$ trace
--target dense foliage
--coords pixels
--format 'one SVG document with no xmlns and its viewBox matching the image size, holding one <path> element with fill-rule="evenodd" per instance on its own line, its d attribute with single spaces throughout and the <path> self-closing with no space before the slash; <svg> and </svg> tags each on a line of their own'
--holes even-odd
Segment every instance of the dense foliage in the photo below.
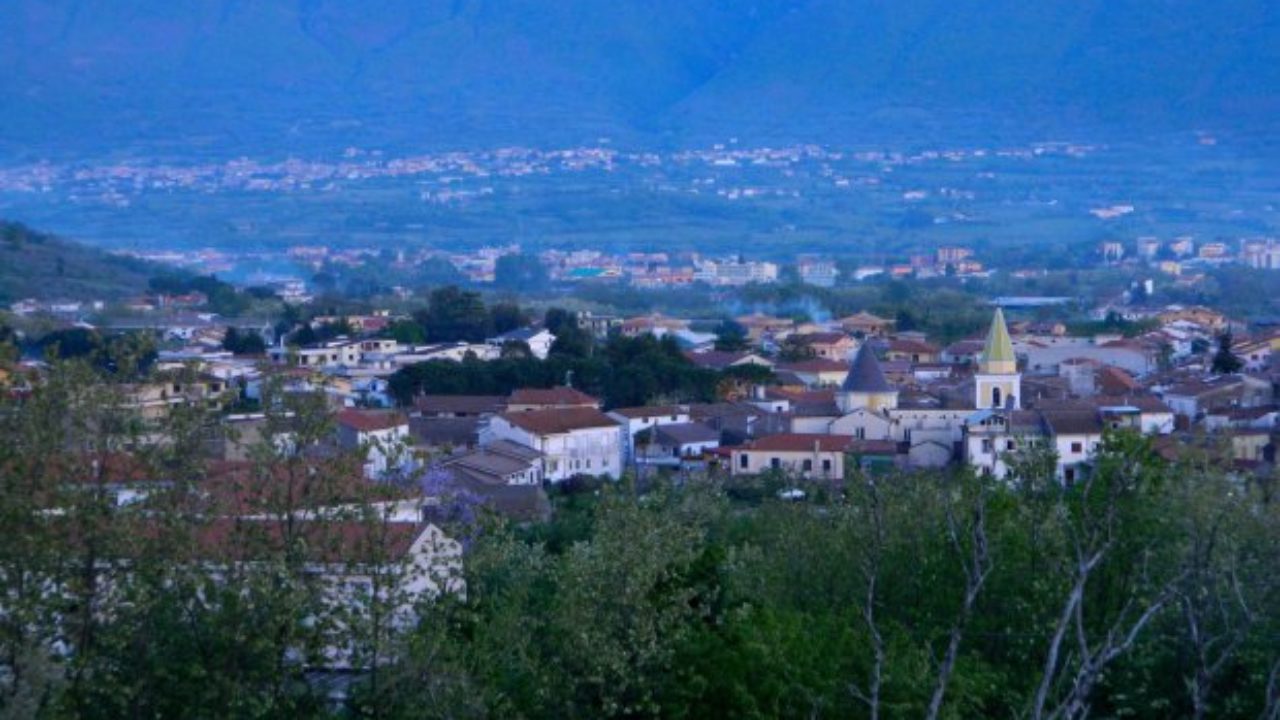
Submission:
<svg viewBox="0 0 1280 720">
<path fill-rule="evenodd" d="M 769 373 L 758 368 L 736 368 L 723 372 L 698 367 L 689 361 L 672 338 L 658 339 L 648 335 L 633 338 L 613 337 L 597 348 L 587 335 L 584 341 L 575 328 L 557 340 L 548 359 L 541 360 L 525 355 L 508 355 L 496 360 L 484 361 L 469 357 L 460 362 L 443 360 L 415 364 L 398 370 L 390 379 L 391 392 L 401 403 L 409 403 L 417 394 L 507 394 L 520 387 L 548 387 L 567 383 L 603 399 L 607 407 L 635 406 L 659 402 L 709 402 L 715 400 L 740 379 L 766 380 Z M 580 341 L 570 345 L 569 339 Z"/>
<path fill-rule="evenodd" d="M 31 395 L 0 398 L 0 524 L 7 540 L 0 548 L 0 712 L 9 717 L 739 717 L 1273 717 L 1279 703 L 1280 535 L 1275 478 L 1245 481 L 1211 453 L 1170 466 L 1140 436 L 1108 435 L 1091 476 L 1068 488 L 1053 481 L 1047 455 L 1034 450 L 1014 459 L 1015 479 L 1002 484 L 961 472 L 850 478 L 836 486 L 799 483 L 808 496 L 799 503 L 774 499 L 788 477 L 574 485 L 557 493 L 555 520 L 520 528 L 474 512 L 443 522 L 447 532 L 464 540 L 466 592 L 419 600 L 407 625 L 387 622 L 394 599 L 377 594 L 329 604 L 306 559 L 313 537 L 300 533 L 234 550 L 259 558 L 228 573 L 187 561 L 210 510 L 202 503 L 213 480 L 199 453 L 212 417 L 204 406 L 177 407 L 165 425 L 171 442 L 140 447 L 127 461 L 118 451 L 149 429 L 123 402 L 130 386 L 105 383 L 82 362 L 58 363 Z M 383 488 L 342 482 L 356 466 L 337 458 L 318 464 L 269 438 L 255 451 L 243 491 L 262 502 L 257 511 L 295 526 L 305 502 L 338 498 L 350 512 L 311 521 L 384 523 L 373 508 Z M 287 428 L 302 448 L 331 432 L 319 396 L 285 395 L 264 404 L 274 433 Z M 165 478 L 141 504 L 118 505 L 112 489 L 142 477 Z M 362 670 L 338 675 L 315 672 L 336 642 Z"/>
</svg>

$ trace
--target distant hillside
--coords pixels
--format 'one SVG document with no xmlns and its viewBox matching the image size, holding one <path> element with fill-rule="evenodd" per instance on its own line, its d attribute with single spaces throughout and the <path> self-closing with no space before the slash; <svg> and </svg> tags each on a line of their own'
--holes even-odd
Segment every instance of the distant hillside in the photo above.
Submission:
<svg viewBox="0 0 1280 720">
<path fill-rule="evenodd" d="M 72 300 L 115 299 L 138 294 L 146 289 L 149 278 L 165 271 L 161 267 L 144 261 L 109 254 L 100 250 L 32 230 L 18 223 L 0 221 L 0 304 L 27 298 L 50 300 L 65 299 Z"/>
<path fill-rule="evenodd" d="M 342 143 L 441 145 L 583 141 L 603 135 L 664 141 L 705 134 L 826 139 L 856 137 L 866 127 L 890 128 L 909 138 L 917 127 L 1107 126 L 1126 130 L 1269 127 L 1280 112 L 1280 4 L 1271 0 L 526 0 L 296 0 L 292 2 L 189 0 L 144 3 L 113 0 L 11 0 L 5 13 L 9 31 L 0 45 L 0 92 L 7 100 L 0 122 L 0 152 L 28 154 L 92 145 L 103 151 L 142 140 L 174 154 L 234 148 L 291 152 Z"/>
</svg>

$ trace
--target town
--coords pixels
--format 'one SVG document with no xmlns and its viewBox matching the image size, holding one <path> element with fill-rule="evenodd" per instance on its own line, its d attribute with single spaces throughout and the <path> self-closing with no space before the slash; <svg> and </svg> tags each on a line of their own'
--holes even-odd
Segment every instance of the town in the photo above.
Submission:
<svg viewBox="0 0 1280 720">
<path fill-rule="evenodd" d="M 1276 177 L 1280 2 L 953 2 L 949 0 L 555 0 L 358 0 L 147 2 L 10 0 L 0 55 L 0 663 L 0 720 L 153 718 L 379 720 L 746 718 L 1280 720 L 1280 198 Z"/>
</svg>

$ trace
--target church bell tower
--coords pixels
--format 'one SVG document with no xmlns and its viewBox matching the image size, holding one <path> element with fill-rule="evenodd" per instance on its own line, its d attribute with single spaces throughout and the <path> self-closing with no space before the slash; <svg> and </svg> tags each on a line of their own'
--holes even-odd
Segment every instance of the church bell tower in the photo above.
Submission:
<svg viewBox="0 0 1280 720">
<path fill-rule="evenodd" d="M 997 306 L 975 376 L 975 408 L 980 409 L 1019 409 L 1021 398 L 1020 385 L 1021 377 L 1017 367 L 1017 360 L 1002 311 Z"/>
</svg>

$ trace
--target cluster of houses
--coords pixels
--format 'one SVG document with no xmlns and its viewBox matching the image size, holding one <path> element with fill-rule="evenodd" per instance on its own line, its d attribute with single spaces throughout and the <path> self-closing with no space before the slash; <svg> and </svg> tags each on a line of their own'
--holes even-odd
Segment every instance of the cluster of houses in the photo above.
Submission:
<svg viewBox="0 0 1280 720">
<path fill-rule="evenodd" d="M 575 388 L 520 389 L 507 396 L 423 395 L 405 415 L 386 411 L 344 411 L 339 421 L 372 414 L 396 420 L 398 432 L 417 452 L 465 475 L 473 490 L 481 494 L 488 488 L 527 488 L 527 502 L 544 508 L 540 486 L 584 475 L 617 478 L 629 470 L 665 467 L 687 472 L 750 475 L 773 471 L 796 477 L 839 481 L 855 467 L 865 471 L 936 468 L 965 463 L 980 472 L 1004 478 L 1021 450 L 1038 447 L 1054 450 L 1056 477 L 1069 484 L 1088 472 L 1107 430 L 1127 427 L 1155 437 L 1161 451 L 1171 456 L 1210 437 L 1222 443 L 1237 468 L 1257 472 L 1274 466 L 1277 441 L 1280 334 L 1248 340 L 1250 371 L 1220 376 L 1193 362 L 1162 369 L 1139 348 L 1102 343 L 1053 342 L 1055 327 L 1007 321 L 998 308 L 985 336 L 940 348 L 911 333 L 893 333 L 889 321 L 863 313 L 843 319 L 841 329 L 799 333 L 791 321 L 743 318 L 757 345 L 789 338 L 813 349 L 813 359 L 786 363 L 761 350 L 687 352 L 689 360 L 716 369 L 751 363 L 773 369 L 777 384 L 753 386 L 741 396 L 719 402 L 612 408 Z"/>
<path fill-rule="evenodd" d="M 446 468 L 468 492 L 517 518 L 538 519 L 549 512 L 544 486 L 582 476 L 617 478 L 630 471 L 666 468 L 688 474 L 750 475 L 770 471 L 814 479 L 842 480 L 854 465 L 863 470 L 936 468 L 964 464 L 1002 478 L 1021 449 L 1045 447 L 1055 450 L 1057 478 L 1069 483 L 1087 471 L 1107 429 L 1127 427 L 1155 436 L 1162 450 L 1172 455 L 1210 435 L 1228 446 L 1237 466 L 1260 471 L 1275 464 L 1280 372 L 1280 333 L 1240 333 L 1232 348 L 1241 363 L 1239 373 L 1215 374 L 1209 365 L 1215 339 L 1232 324 L 1206 308 L 1169 307 L 1159 313 L 1154 330 L 1137 338 L 1072 336 L 1060 322 L 1010 321 L 996 308 L 987 332 L 940 347 L 918 332 L 895 331 L 893 321 L 864 312 L 819 324 L 757 314 L 739 317 L 747 347 L 735 353 L 715 350 L 709 337 L 691 331 L 687 320 L 654 315 L 625 320 L 582 313 L 577 323 L 594 334 L 673 335 L 688 348 L 684 355 L 695 365 L 716 369 L 753 364 L 772 371 L 770 384 L 736 386 L 717 402 L 613 408 L 573 387 L 523 388 L 503 396 L 423 395 L 408 407 L 394 408 L 387 381 L 396 370 L 426 360 L 497 359 L 515 342 L 535 357 L 545 358 L 556 338 L 544 328 L 524 328 L 477 343 L 404 344 L 380 337 L 339 338 L 305 347 L 270 347 L 265 358 L 239 357 L 205 347 L 202 333 L 183 350 L 161 352 L 157 376 L 128 390 L 133 403 L 158 428 L 171 407 L 185 403 L 220 404 L 231 398 L 261 399 L 270 382 L 287 392 L 322 392 L 335 416 L 332 452 L 364 452 L 363 475 L 374 480 L 409 475 L 428 467 Z M 224 462 L 243 461 L 268 420 L 262 413 L 226 412 L 210 441 L 211 454 Z"/>
</svg>

